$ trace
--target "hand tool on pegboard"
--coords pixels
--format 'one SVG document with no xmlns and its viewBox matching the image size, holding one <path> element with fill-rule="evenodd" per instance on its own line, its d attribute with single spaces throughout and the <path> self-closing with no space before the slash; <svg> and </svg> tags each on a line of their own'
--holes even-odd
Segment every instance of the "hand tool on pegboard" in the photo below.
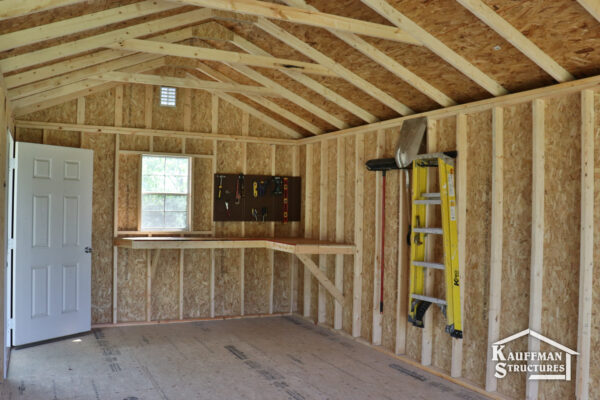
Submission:
<svg viewBox="0 0 600 400">
<path fill-rule="evenodd" d="M 238 177 L 236 184 L 236 188 L 235 203 L 237 205 L 239 205 L 243 196 L 244 186 L 244 175 L 240 174 Z"/>
<path fill-rule="evenodd" d="M 274 184 L 273 195 L 278 196 L 282 195 L 283 194 L 283 190 L 282 188 L 283 184 L 282 179 L 281 177 L 274 177 L 273 180 Z"/>
<path fill-rule="evenodd" d="M 223 184 L 223 180 L 225 177 L 225 175 L 218 175 L 219 182 L 218 187 L 218 194 L 217 198 L 220 199 L 221 199 L 222 195 Z"/>
<path fill-rule="evenodd" d="M 288 182 L 289 180 L 286 176 L 283 180 L 283 222 L 284 224 L 288 222 Z"/>
<path fill-rule="evenodd" d="M 262 207 L 261 211 L 262 221 L 264 222 L 266 221 L 267 213 L 267 207 Z"/>
</svg>

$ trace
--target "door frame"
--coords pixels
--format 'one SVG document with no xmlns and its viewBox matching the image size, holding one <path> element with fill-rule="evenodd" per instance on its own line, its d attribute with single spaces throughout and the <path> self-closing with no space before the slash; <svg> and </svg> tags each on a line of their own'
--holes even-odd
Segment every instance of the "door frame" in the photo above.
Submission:
<svg viewBox="0 0 600 400">
<path fill-rule="evenodd" d="M 5 195 L 5 208 L 4 245 L 5 263 L 4 286 L 5 293 L 4 302 L 4 317 L 3 370 L 3 378 L 7 379 L 10 360 L 12 341 L 12 324 L 13 300 L 12 296 L 13 258 L 14 240 L 12 227 L 14 214 L 13 201 L 14 195 L 15 141 L 9 129 L 7 129 L 6 136 L 6 173 L 5 180 L 6 184 Z"/>
</svg>

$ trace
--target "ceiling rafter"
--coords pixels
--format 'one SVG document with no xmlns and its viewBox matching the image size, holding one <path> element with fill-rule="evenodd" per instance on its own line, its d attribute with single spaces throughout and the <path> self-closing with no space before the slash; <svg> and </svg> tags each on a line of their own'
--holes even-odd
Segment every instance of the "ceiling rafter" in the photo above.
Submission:
<svg viewBox="0 0 600 400">
<path fill-rule="evenodd" d="M 509 93 L 504 87 L 467 60 L 454 51 L 417 24 L 408 18 L 385 0 L 362 0 L 360 1 L 394 24 L 417 38 L 429 49 L 447 62 L 459 71 L 495 96 Z"/>
<path fill-rule="evenodd" d="M 550 75 L 559 82 L 569 81 L 574 79 L 573 75 L 565 69 L 518 30 L 495 12 L 480 0 L 457 0 L 460 4 L 466 8 L 478 18 L 529 58 Z"/>
<path fill-rule="evenodd" d="M 343 66 L 279 26 L 271 22 L 264 18 L 259 18 L 255 25 L 269 34 L 290 46 L 306 56 L 327 67 L 334 72 L 375 99 L 402 115 L 414 114 L 413 110 L 390 95 Z"/>
<path fill-rule="evenodd" d="M 159 19 L 96 35 L 54 46 L 12 57 L 0 60 L 0 67 L 5 73 L 24 68 L 74 55 L 106 46 L 120 40 L 154 34 L 164 31 L 181 27 L 195 23 L 199 23 L 204 20 L 211 18 L 212 14 L 211 10 L 207 9 L 200 9 Z"/>
<path fill-rule="evenodd" d="M 303 10 L 303 9 L 255 0 L 174 0 L 180 3 L 201 6 L 215 9 L 285 21 L 328 29 L 332 29 L 406 43 L 420 45 L 420 41 L 413 36 L 395 27 L 319 12 Z"/>
<path fill-rule="evenodd" d="M 455 101 L 444 93 L 402 65 L 391 57 L 387 55 L 355 34 L 336 31 L 328 28 L 328 31 L 384 68 L 406 82 L 413 87 L 440 105 L 445 107 L 455 105 Z M 282 0 L 286 3 L 312 11 L 319 11 L 314 7 L 309 5 L 303 0 Z"/>
<path fill-rule="evenodd" d="M 600 3 L 599 3 L 595 0 L 577 0 L 578 3 L 600 22 Z"/>
<path fill-rule="evenodd" d="M 242 65 L 233 65 L 228 63 L 228 66 L 256 82 L 266 87 L 272 88 L 278 92 L 289 101 L 306 110 L 339 129 L 346 129 L 340 127 L 348 127 L 348 124 L 330 113 L 313 104 L 312 102 L 288 89 L 269 78 L 263 75 L 259 72 L 249 67 Z"/>
<path fill-rule="evenodd" d="M 0 51 L 4 51 L 15 48 L 80 32 L 156 13 L 180 7 L 179 4 L 164 2 L 157 2 L 154 0 L 148 0 L 120 7 L 117 7 L 56 22 L 42 25 L 5 34 L 1 36 L 0 47 Z"/>
<path fill-rule="evenodd" d="M 378 118 L 370 113 L 329 88 L 306 75 L 296 71 L 282 71 L 289 77 L 300 83 L 332 102 L 345 109 L 352 114 L 368 123 L 378 122 Z M 208 28 L 209 35 L 204 35 L 206 39 L 216 39 L 229 41 L 241 49 L 249 53 L 254 54 L 268 56 L 272 55 L 244 38 L 223 26 L 215 22 L 209 22 L 193 29 L 195 36 L 201 35 L 204 28 Z"/>
<path fill-rule="evenodd" d="M 260 104 L 271 111 L 279 115 L 302 128 L 316 135 L 323 133 L 323 130 L 310 122 L 283 108 L 267 99 L 256 96 L 248 95 L 246 93 L 245 97 Z M 202 63 L 199 63 L 196 69 L 206 75 L 216 80 L 224 82 L 234 82 L 232 79 L 225 75 Z"/>
<path fill-rule="evenodd" d="M 328 76 L 334 76 L 334 73 L 327 68 L 319 64 L 302 62 L 288 59 L 283 59 L 271 57 L 259 56 L 243 53 L 197 47 L 185 45 L 160 43 L 145 40 L 133 39 L 127 39 L 114 44 L 107 45 L 106 47 L 134 51 L 195 59 L 209 61 L 223 62 L 225 63 L 251 65 L 257 67 L 269 68 L 282 70 L 293 69 L 301 70 L 307 73 Z"/>
<path fill-rule="evenodd" d="M 162 57 L 152 54 L 141 54 L 136 54 L 123 56 L 104 63 L 95 63 L 95 59 L 77 65 L 84 65 L 89 64 L 89 66 L 71 72 L 63 73 L 73 63 L 77 61 L 77 59 L 70 60 L 53 64 L 51 66 L 56 76 L 17 87 L 9 90 L 9 98 L 15 99 L 31 95 L 85 79 L 97 74 L 121 69 L 142 62 Z M 147 40 L 170 42 L 176 42 L 191 38 L 191 28 L 184 29 L 153 37 Z M 88 60 L 90 55 L 79 57 Z M 7 77 L 10 79 L 17 75 Z M 111 52 L 117 52 L 113 50 L 108 50 Z M 50 67 L 42 67 L 45 69 Z M 32 75 L 37 77 L 37 74 Z"/>
<path fill-rule="evenodd" d="M 50 90 L 31 96 L 19 99 L 12 102 L 15 115 L 19 116 L 50 107 L 73 99 L 81 96 L 85 96 L 102 91 L 107 90 L 119 85 L 121 83 L 107 83 L 103 81 L 86 79 L 81 81 Z M 141 73 L 159 68 L 165 65 L 164 57 L 154 60 L 145 62 L 123 69 L 124 72 Z"/>
<path fill-rule="evenodd" d="M 0 12 L 0 20 L 16 17 L 50 9 L 83 2 L 87 0 L 2 0 L 2 6 Z"/>
<path fill-rule="evenodd" d="M 132 83 L 159 86 L 165 86 L 203 90 L 211 92 L 227 92 L 272 97 L 279 97 L 282 95 L 277 91 L 267 87 L 246 85 L 235 83 L 227 83 L 175 77 L 160 75 L 112 71 L 96 75 L 90 78 L 93 80 L 102 80 L 111 82 Z"/>
</svg>

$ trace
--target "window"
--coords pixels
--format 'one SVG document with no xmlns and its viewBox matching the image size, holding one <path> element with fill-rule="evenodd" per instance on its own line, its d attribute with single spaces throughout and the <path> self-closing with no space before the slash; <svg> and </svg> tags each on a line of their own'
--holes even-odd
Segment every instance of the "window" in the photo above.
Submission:
<svg viewBox="0 0 600 400">
<path fill-rule="evenodd" d="M 176 105 L 176 88 L 170 87 L 161 87 L 160 90 L 160 106 L 175 107 Z"/>
<path fill-rule="evenodd" d="M 168 231 L 179 230 L 187 230 L 189 225 L 190 183 L 190 158 L 184 157 L 142 155 L 142 176 L 141 189 L 142 195 L 141 206 L 142 212 L 141 229 L 147 231 L 155 231 L 164 230 Z"/>
</svg>

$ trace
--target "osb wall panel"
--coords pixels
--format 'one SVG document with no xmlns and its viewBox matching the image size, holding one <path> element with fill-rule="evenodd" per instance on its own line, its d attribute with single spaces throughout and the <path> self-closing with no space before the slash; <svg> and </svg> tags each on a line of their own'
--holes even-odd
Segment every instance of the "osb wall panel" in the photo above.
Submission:
<svg viewBox="0 0 600 400">
<path fill-rule="evenodd" d="M 544 262 L 542 312 L 542 333 L 572 349 L 577 349 L 577 324 L 565 317 L 578 315 L 579 260 L 579 240 L 572 240 L 580 236 L 580 193 L 581 169 L 580 98 L 577 94 L 547 100 L 546 113 L 545 160 L 544 235 Z M 567 382 L 540 381 L 540 398 L 574 398 L 575 380 Z M 549 347 L 542 344 L 541 350 L 552 351 Z M 572 372 L 575 377 L 575 366 L 572 364 Z"/>
<path fill-rule="evenodd" d="M 139 192 L 140 184 L 139 180 L 140 176 L 140 155 L 133 155 L 121 154 L 119 157 L 119 170 L 118 183 L 119 187 L 118 196 L 118 230 L 135 231 L 138 227 L 138 212 Z"/>
<path fill-rule="evenodd" d="M 151 136 L 129 135 L 119 135 L 119 149 L 124 150 L 149 151 L 150 147 L 150 142 Z"/>
<path fill-rule="evenodd" d="M 355 239 L 354 235 L 355 211 L 355 171 L 356 141 L 354 137 L 343 138 L 344 146 L 345 156 L 344 175 L 345 173 L 344 199 L 344 241 L 347 243 L 354 243 Z M 354 256 L 344 255 L 343 277 L 344 295 L 351 296 L 353 292 L 354 266 Z M 343 314 L 342 327 L 347 334 L 352 334 L 352 306 L 348 305 L 343 308 Z"/>
<path fill-rule="evenodd" d="M 210 281 L 211 259 L 211 251 L 208 249 L 195 249 L 191 250 L 184 250 L 183 291 L 183 318 L 201 318 L 210 316 Z"/>
<path fill-rule="evenodd" d="M 110 126 L 114 125 L 115 119 L 115 88 L 85 97 L 85 123 L 89 125 L 101 125 Z"/>
<path fill-rule="evenodd" d="M 153 137 L 153 152 L 176 153 L 181 153 L 183 148 L 183 139 L 179 138 L 161 137 Z"/>
<path fill-rule="evenodd" d="M 466 240 L 467 245 L 465 257 L 464 301 L 463 364 L 463 376 L 483 387 L 485 380 L 485 370 L 487 349 L 489 282 L 491 208 L 492 146 L 492 119 L 491 110 L 467 116 L 467 203 Z"/>
<path fill-rule="evenodd" d="M 113 225 L 114 219 L 113 214 L 114 192 L 114 160 L 115 136 L 110 134 L 103 134 L 96 133 L 83 135 L 82 147 L 94 150 L 94 172 L 92 225 L 94 228 L 92 232 L 92 246 L 94 250 L 92 254 L 92 323 L 106 323 L 112 321 L 112 273 L 113 251 Z"/>
<path fill-rule="evenodd" d="M 212 209 L 211 198 L 213 173 L 212 168 L 212 159 L 193 158 L 193 195 L 194 199 L 193 206 L 193 230 L 210 230 L 212 227 Z"/>
<path fill-rule="evenodd" d="M 241 311 L 240 300 L 240 252 L 220 249 L 214 249 L 215 265 L 215 295 L 214 300 L 215 316 L 240 315 Z"/>
<path fill-rule="evenodd" d="M 278 130 L 271 126 L 252 116 L 250 116 L 249 121 L 249 134 L 252 136 L 257 136 L 275 138 L 284 138 L 288 137 Z"/>
<path fill-rule="evenodd" d="M 44 144 L 61 146 L 72 147 L 81 147 L 81 134 L 78 132 L 67 132 L 51 130 L 46 130 Z"/>
<path fill-rule="evenodd" d="M 20 141 L 34 143 L 42 143 L 43 139 L 43 130 L 39 129 L 33 129 L 17 127 L 15 137 L 16 141 Z"/>
<path fill-rule="evenodd" d="M 151 294 L 151 312 L 152 320 L 159 320 L 178 319 L 179 315 L 179 250 L 167 250 L 163 249 L 160 253 L 156 268 L 153 272 Z M 152 260 L 154 257 L 155 249 L 152 253 Z"/>
<path fill-rule="evenodd" d="M 183 125 L 184 117 L 184 90 L 179 88 L 176 89 L 176 107 L 168 107 L 160 105 L 160 86 L 154 86 L 153 95 L 152 122 L 152 128 L 156 129 L 184 131 Z M 185 73 L 181 70 L 178 74 L 175 69 L 166 67 L 160 70 L 167 73 L 165 75 L 180 77 L 185 76 Z"/>
<path fill-rule="evenodd" d="M 191 130 L 197 132 L 211 132 L 212 104 L 212 95 L 206 91 L 196 90 L 192 90 L 191 109 L 192 109 Z"/>
<path fill-rule="evenodd" d="M 190 154 L 207 155 L 211 155 L 213 152 L 213 140 L 199 139 L 185 139 L 185 145 L 186 153 Z"/>
<path fill-rule="evenodd" d="M 239 109 L 235 107 L 229 103 L 224 101 L 219 101 L 218 116 L 218 132 L 224 134 L 235 134 L 239 135 L 242 131 L 242 114 Z"/>
<path fill-rule="evenodd" d="M 377 249 L 375 249 L 376 225 L 376 172 L 367 171 L 364 166 L 360 165 L 356 168 L 363 168 L 364 178 L 364 199 L 363 220 L 363 267 L 362 271 L 363 275 L 362 304 L 362 319 L 361 336 L 370 342 L 372 341 L 373 314 L 374 278 L 374 262 Z M 377 132 L 365 134 L 365 161 L 377 158 Z"/>
<path fill-rule="evenodd" d="M 531 244 L 531 220 L 532 150 L 532 111 L 530 102 L 504 108 L 504 189 L 502 272 L 501 302 L 499 332 L 500 338 L 504 338 L 528 328 L 529 320 L 529 301 L 513 301 L 519 298 L 527 299 L 522 295 L 529 292 L 530 284 Z M 514 398 L 521 398 L 525 397 L 526 376 L 517 374 L 508 374 L 505 378 L 498 380 L 498 391 Z M 527 340 L 507 343 L 506 352 L 527 351 Z"/>
<path fill-rule="evenodd" d="M 382 321 L 382 346 L 390 351 L 395 351 L 396 333 L 396 311 L 398 260 L 398 251 L 399 216 L 399 176 L 405 172 L 400 170 L 389 171 L 386 175 L 385 217 L 385 240 L 384 244 L 385 248 L 384 261 L 384 300 L 383 298 L 384 306 Z M 394 157 L 398 145 L 399 135 L 399 129 L 386 130 L 386 132 L 383 158 L 387 158 Z"/>
<path fill-rule="evenodd" d="M 77 121 L 77 99 L 75 99 L 70 101 L 42 110 L 21 116 L 18 118 L 25 120 L 31 121 L 54 122 L 73 123 L 74 125 Z"/>
<path fill-rule="evenodd" d="M 147 286 L 146 282 L 147 274 L 147 251 L 118 248 L 118 262 L 117 313 L 118 322 L 123 322 L 142 321 L 146 320 L 146 294 Z"/>
<path fill-rule="evenodd" d="M 145 85 L 137 84 L 125 84 L 123 87 L 123 126 L 138 128 L 145 128 Z"/>
<path fill-rule="evenodd" d="M 433 305 L 427 312 L 432 312 L 433 316 L 432 364 L 437 367 L 449 373 L 451 365 L 451 338 L 449 334 L 445 332 L 447 321 L 439 307 Z M 434 151 L 451 151 L 456 150 L 456 117 L 451 117 L 442 119 L 437 121 L 437 145 Z M 434 270 L 434 296 L 441 298 L 445 298 L 445 276 L 444 271 Z M 439 237 L 435 237 L 435 248 L 434 252 L 435 262 L 439 262 L 443 263 L 443 244 Z M 435 214 L 434 220 L 431 225 L 440 226 L 441 221 L 440 206 L 429 207 Z"/>
<path fill-rule="evenodd" d="M 592 299 L 591 341 L 590 346 L 591 351 L 590 380 L 590 399 L 600 398 L 600 290 L 593 290 Z M 594 232 L 598 232 L 600 228 L 600 186 L 596 183 L 600 181 L 600 172 L 595 172 L 594 205 Z M 600 287 L 600 257 L 596 256 L 600 253 L 600 235 L 594 233 L 594 262 L 593 285 L 594 289 Z M 594 97 L 595 111 L 596 118 L 595 137 L 595 160 L 600 160 L 600 118 L 596 117 L 600 115 L 600 94 L 596 93 Z"/>
</svg>

